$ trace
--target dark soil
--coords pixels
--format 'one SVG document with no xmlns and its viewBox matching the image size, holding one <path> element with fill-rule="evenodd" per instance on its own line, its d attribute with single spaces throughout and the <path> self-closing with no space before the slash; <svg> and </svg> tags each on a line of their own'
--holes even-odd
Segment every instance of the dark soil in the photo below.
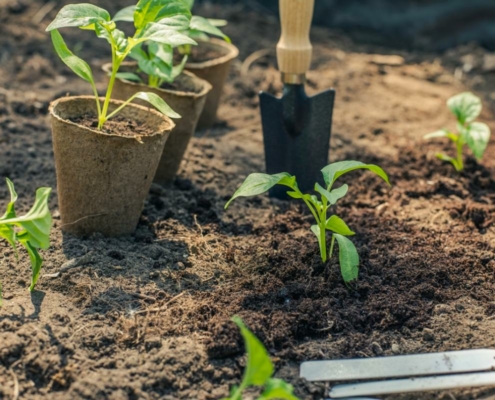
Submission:
<svg viewBox="0 0 495 400">
<path fill-rule="evenodd" d="M 201 63 L 216 59 L 226 55 L 213 49 L 207 46 L 205 46 L 200 43 L 198 46 L 192 46 L 190 54 L 188 60 L 189 63 Z M 181 56 L 176 54 L 175 58 L 179 61 L 181 60 Z"/>
<path fill-rule="evenodd" d="M 117 115 L 105 122 L 101 132 L 106 134 L 127 137 L 150 136 L 156 134 L 156 131 L 138 121 L 131 120 L 120 115 Z M 70 121 L 85 127 L 95 130 L 98 128 L 98 120 L 95 116 L 89 115 L 79 117 L 70 119 Z"/>
<path fill-rule="evenodd" d="M 495 347 L 494 255 L 495 245 L 495 147 L 492 140 L 481 166 L 468 156 L 463 175 L 434 157 L 436 150 L 453 151 L 444 141 L 424 142 L 421 136 L 438 128 L 456 126 L 444 103 L 451 95 L 471 89 L 483 98 L 485 107 L 481 118 L 495 130 L 494 105 L 495 74 L 482 70 L 487 53 L 475 45 L 451 50 L 444 54 L 409 53 L 354 43 L 333 31 L 313 29 L 314 62 L 307 89 L 311 94 L 333 86 L 337 92 L 330 160 L 354 159 L 382 166 L 390 174 L 392 189 L 369 173 L 355 172 L 344 179 L 352 188 L 334 210 L 358 233 L 353 239 L 361 258 L 360 279 L 352 289 L 343 284 L 335 257 L 322 265 L 317 244 L 310 230 L 311 218 L 300 204 L 271 200 L 265 196 L 238 200 L 225 212 L 224 204 L 249 173 L 264 170 L 263 147 L 257 95 L 258 89 L 280 93 L 281 86 L 273 51 L 248 66 L 235 62 L 219 114 L 220 121 L 213 129 L 195 135 L 179 175 L 171 189 L 153 186 L 134 236 L 109 240 L 97 234 L 83 239 L 61 234 L 56 194 L 51 201 L 55 226 L 39 285 L 31 296 L 27 290 L 30 275 L 29 260 L 23 252 L 18 263 L 5 242 L 0 244 L 4 304 L 0 312 L 0 398 L 19 398 L 40 399 L 220 399 L 241 379 L 244 362 L 242 340 L 230 317 L 239 314 L 267 346 L 276 366 L 276 375 L 293 383 L 301 399 L 323 399 L 331 384 L 311 384 L 298 378 L 299 363 L 306 360 L 366 357 L 490 347 Z M 74 95 L 91 93 L 87 83 L 72 75 L 55 56 L 44 28 L 56 11 L 51 11 L 41 24 L 33 22 L 44 1 L 17 2 L 24 7 L 0 12 L 0 22 L 7 33 L 0 36 L 0 134 L 0 174 L 13 180 L 20 196 L 19 210 L 28 210 L 38 186 L 56 186 L 48 113 L 48 102 L 67 93 Z M 240 48 L 242 61 L 256 50 L 274 48 L 280 32 L 276 21 L 239 8 L 204 6 L 198 13 L 231 21 L 226 32 Z M 66 30 L 69 47 L 83 46 L 81 53 L 98 72 L 106 61 L 106 44 L 85 32 Z M 394 399 L 488 399 L 495 391 L 487 388 L 406 396 L 388 396 Z M 0 205 L 7 204 L 7 187 L 1 186 Z M 45 276 L 64 270 L 57 278 Z M 116 0 L 112 7 L 128 5 Z M 97 80 L 106 82 L 101 72 Z"/>
</svg>

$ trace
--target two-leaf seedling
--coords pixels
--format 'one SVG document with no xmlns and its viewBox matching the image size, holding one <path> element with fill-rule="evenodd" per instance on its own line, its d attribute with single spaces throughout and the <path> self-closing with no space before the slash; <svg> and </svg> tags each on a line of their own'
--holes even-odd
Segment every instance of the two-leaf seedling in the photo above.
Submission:
<svg viewBox="0 0 495 400">
<path fill-rule="evenodd" d="M 340 217 L 334 215 L 327 217 L 328 209 L 348 193 L 348 185 L 345 184 L 337 188 L 332 188 L 339 177 L 347 173 L 359 169 L 366 169 L 372 171 L 390 185 L 387 174 L 379 166 L 353 161 L 343 161 L 328 165 L 322 171 L 326 187 L 316 183 L 315 190 L 320 196 L 321 201 L 315 195 L 303 194 L 298 188 L 296 177 L 286 173 L 271 175 L 256 173 L 249 175 L 241 186 L 225 206 L 226 209 L 233 200 L 239 197 L 254 196 L 266 192 L 276 185 L 283 185 L 289 188 L 287 193 L 290 197 L 304 201 L 314 217 L 317 223 L 310 228 L 317 237 L 323 262 L 327 261 L 326 231 L 332 232 L 330 251 L 332 257 L 335 240 L 339 246 L 339 261 L 342 275 L 345 282 L 348 283 L 358 278 L 359 255 L 353 243 L 347 237 L 355 234 Z"/>
<path fill-rule="evenodd" d="M 173 83 L 176 78 L 183 72 L 191 50 L 191 44 L 181 45 L 172 45 L 155 42 L 141 43 L 134 47 L 130 53 L 129 56 L 137 61 L 140 72 L 148 76 L 148 86 L 158 88 L 167 83 Z M 212 20 L 197 16 L 192 16 L 191 11 L 194 1 L 186 0 L 177 0 L 172 2 L 176 12 L 185 15 L 190 21 L 188 28 L 180 31 L 194 40 L 203 40 L 208 39 L 208 35 L 218 36 L 229 42 L 231 40 L 217 27 L 225 25 L 226 21 L 218 20 Z M 117 13 L 113 20 L 131 22 L 134 20 L 135 6 L 130 6 L 123 9 Z M 140 75 L 133 72 L 122 72 L 117 75 L 117 77 L 128 80 L 142 83 L 143 81 Z M 174 48 L 178 48 L 183 56 L 182 61 L 178 64 L 174 66 Z M 161 13 L 154 19 L 159 21 Z M 172 7 L 170 2 L 167 7 Z"/>
<path fill-rule="evenodd" d="M 64 6 L 55 19 L 47 28 L 51 33 L 53 43 L 57 53 L 65 64 L 74 71 L 77 75 L 91 84 L 96 100 L 98 115 L 98 129 L 102 129 L 106 121 L 114 116 L 135 99 L 140 99 L 148 102 L 157 108 L 162 113 L 173 118 L 181 118 L 157 94 L 146 92 L 138 92 L 114 111 L 109 113 L 110 102 L 115 81 L 122 63 L 135 47 L 145 42 L 175 47 L 183 45 L 196 45 L 195 41 L 182 31 L 189 30 L 191 19 L 190 12 L 181 0 L 158 1 L 154 0 L 139 0 L 132 14 L 135 28 L 135 33 L 132 37 L 128 37 L 116 27 L 116 21 L 128 19 L 129 15 L 124 12 L 119 13 L 112 19 L 108 11 L 90 4 L 77 4 Z M 81 29 L 94 31 L 98 37 L 107 40 L 111 47 L 112 69 L 103 105 L 101 105 L 99 99 L 91 68 L 86 62 L 72 53 L 67 46 L 58 30 L 65 27 L 77 27 Z"/>
<path fill-rule="evenodd" d="M 268 352 L 259 339 L 247 328 L 239 317 L 233 317 L 233 320 L 239 328 L 243 337 L 247 353 L 247 363 L 241 384 L 232 388 L 229 397 L 222 400 L 242 400 L 242 395 L 245 390 L 251 387 L 263 387 L 264 389 L 258 400 L 282 399 L 291 400 L 299 400 L 293 393 L 293 386 L 280 379 L 272 378 L 274 371 L 274 367 L 270 359 Z"/>
<path fill-rule="evenodd" d="M 443 129 L 423 136 L 425 139 L 442 138 L 446 137 L 452 141 L 456 147 L 456 157 L 454 158 L 438 152 L 436 156 L 441 160 L 449 162 L 454 166 L 457 171 L 463 171 L 464 167 L 463 156 L 463 149 L 466 143 L 477 159 L 481 160 L 489 142 L 491 134 L 491 130 L 486 124 L 475 121 L 482 111 L 482 104 L 480 98 L 471 93 L 467 92 L 454 96 L 448 100 L 447 105 L 450 110 L 455 116 L 457 120 L 457 132 L 453 132 L 447 129 Z"/>
<path fill-rule="evenodd" d="M 50 187 L 37 189 L 35 203 L 29 212 L 22 216 L 17 216 L 15 209 L 15 204 L 18 198 L 14 185 L 8 178 L 7 183 L 11 199 L 7 207 L 7 211 L 0 219 L 0 238 L 4 239 L 11 245 L 14 250 L 16 257 L 18 256 L 17 247 L 18 244 L 22 245 L 27 251 L 30 258 L 32 269 L 32 273 L 31 284 L 29 290 L 33 291 L 39 277 L 43 261 L 37 249 L 47 249 L 50 244 L 49 239 L 52 223 L 52 219 L 48 207 L 48 202 L 51 191 Z M 1 285 L 0 287 L 0 306 L 1 304 Z"/>
</svg>

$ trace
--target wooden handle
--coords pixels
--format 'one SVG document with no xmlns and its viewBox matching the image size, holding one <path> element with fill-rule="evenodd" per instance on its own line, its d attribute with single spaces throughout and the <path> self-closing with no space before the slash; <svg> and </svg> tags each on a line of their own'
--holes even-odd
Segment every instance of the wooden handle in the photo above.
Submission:
<svg viewBox="0 0 495 400">
<path fill-rule="evenodd" d="M 310 40 L 310 33 L 311 25 L 314 9 L 314 0 L 279 0 L 280 13 L 282 33 L 280 40 L 277 46 L 277 56 L 279 68 L 283 75 L 285 83 L 304 83 L 302 82 L 296 82 L 298 78 L 304 80 L 305 74 L 310 68 L 312 56 L 312 46 Z"/>
</svg>

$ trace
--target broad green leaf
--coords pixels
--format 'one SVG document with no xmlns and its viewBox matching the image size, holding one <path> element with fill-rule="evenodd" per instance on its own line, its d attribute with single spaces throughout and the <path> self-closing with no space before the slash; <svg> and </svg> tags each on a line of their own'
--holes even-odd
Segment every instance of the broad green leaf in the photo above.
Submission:
<svg viewBox="0 0 495 400">
<path fill-rule="evenodd" d="M 230 39 L 217 27 L 212 24 L 208 19 L 201 17 L 197 16 L 193 16 L 190 23 L 190 29 L 193 30 L 205 33 L 212 35 L 221 37 L 228 42 L 230 42 Z"/>
<path fill-rule="evenodd" d="M 181 14 L 173 16 L 163 18 L 156 22 L 158 24 L 171 29 L 180 31 L 184 31 L 188 29 L 189 28 L 190 20 L 187 16 Z"/>
<path fill-rule="evenodd" d="M 195 0 L 182 0 L 187 6 L 190 9 L 188 10 L 192 10 L 193 6 L 194 6 Z"/>
<path fill-rule="evenodd" d="M 347 194 L 348 190 L 348 185 L 346 184 L 339 188 L 335 189 L 330 192 L 317 183 L 315 186 L 315 190 L 328 200 L 328 202 L 332 205 L 336 204 L 337 201 L 342 198 Z"/>
<path fill-rule="evenodd" d="M 159 12 L 164 5 L 164 0 L 139 0 L 136 6 L 134 14 L 134 18 L 135 28 L 138 30 L 144 29 L 149 22 L 154 22 Z"/>
<path fill-rule="evenodd" d="M 122 55 L 127 49 L 128 41 L 123 31 L 116 29 L 114 29 L 109 32 L 100 24 L 95 24 L 95 31 L 98 37 L 106 39 L 111 45 L 115 46 L 118 55 Z"/>
<path fill-rule="evenodd" d="M 148 47 L 150 58 L 157 58 L 161 61 L 170 66 L 174 65 L 173 64 L 173 50 L 172 46 L 154 42 L 151 42 Z"/>
<path fill-rule="evenodd" d="M 491 132 L 490 128 L 484 123 L 476 122 L 472 122 L 466 129 L 466 142 L 473 153 L 478 160 L 481 160 L 490 140 Z"/>
<path fill-rule="evenodd" d="M 184 71 L 188 58 L 187 54 L 186 56 L 184 56 L 180 64 L 177 65 L 173 67 L 171 77 L 172 81 L 173 81 Z"/>
<path fill-rule="evenodd" d="M 52 219 L 48 207 L 48 200 L 51 192 L 51 188 L 41 188 L 37 190 L 36 195 L 35 203 L 28 213 L 24 216 L 6 219 L 0 222 L 4 224 L 15 225 L 23 229 L 17 235 L 17 237 L 30 242 L 32 247 L 46 249 L 49 247 L 49 237 L 52 223 Z"/>
<path fill-rule="evenodd" d="M 219 19 L 214 19 L 208 18 L 209 23 L 216 27 L 224 27 L 228 25 L 228 21 L 227 20 Z"/>
<path fill-rule="evenodd" d="M 325 244 L 326 243 L 323 243 L 321 235 L 321 230 L 319 226 L 320 225 L 312 225 L 311 228 L 311 230 L 317 238 L 320 250 L 322 250 Z"/>
<path fill-rule="evenodd" d="M 456 117 L 461 124 L 469 123 L 474 121 L 480 114 L 482 110 L 482 104 L 480 98 L 469 92 L 465 92 L 457 95 L 449 99 L 447 103 L 447 106 Z"/>
<path fill-rule="evenodd" d="M 163 114 L 171 118 L 181 118 L 181 116 L 172 109 L 161 97 L 154 93 L 148 92 L 140 92 L 135 95 L 135 98 L 140 99 L 147 102 L 151 104 L 156 108 Z"/>
<path fill-rule="evenodd" d="M 36 284 L 39 278 L 43 261 L 37 250 L 31 243 L 29 239 L 29 235 L 27 234 L 19 234 L 18 237 L 19 242 L 24 246 L 28 253 L 31 263 L 32 272 L 31 283 L 29 290 L 33 291 Z"/>
<path fill-rule="evenodd" d="M 429 139 L 446 137 L 455 142 L 457 141 L 458 137 L 458 136 L 452 133 L 446 129 L 442 129 L 423 136 L 423 138 L 427 140 Z"/>
<path fill-rule="evenodd" d="M 91 68 L 85 61 L 76 56 L 69 50 L 64 41 L 61 35 L 58 30 L 52 30 L 51 33 L 52 41 L 55 49 L 57 53 L 63 62 L 75 73 L 80 77 L 86 81 L 94 85 L 94 80 Z"/>
<path fill-rule="evenodd" d="M 348 283 L 357 279 L 359 270 L 359 256 L 355 247 L 353 243 L 348 239 L 344 236 L 334 233 L 334 236 L 337 240 L 339 247 L 339 262 L 341 269 L 342 276 L 345 282 Z"/>
<path fill-rule="evenodd" d="M 274 399 L 293 400 L 299 400 L 293 393 L 294 389 L 293 386 L 280 379 L 274 378 L 269 379 L 265 386 L 265 389 L 262 394 L 257 400 L 270 400 Z"/>
<path fill-rule="evenodd" d="M 326 184 L 331 188 L 332 186 L 338 178 L 345 174 L 358 169 L 365 169 L 369 170 L 377 175 L 383 179 L 386 183 L 390 185 L 389 179 L 387 175 L 382 168 L 372 164 L 365 164 L 361 162 L 355 161 L 344 161 L 331 164 L 322 169 L 322 171 Z"/>
<path fill-rule="evenodd" d="M 167 81 L 171 81 L 172 67 L 165 63 L 161 62 L 161 60 L 155 58 L 150 60 L 139 60 L 138 65 L 141 71 L 150 76 L 154 76 L 158 77 Z"/>
<path fill-rule="evenodd" d="M 129 6 L 124 8 L 117 12 L 113 19 L 111 19 L 115 22 L 119 21 L 128 22 L 133 22 L 134 20 L 134 15 L 136 8 L 136 6 L 132 5 L 134 6 Z"/>
<path fill-rule="evenodd" d="M 18 196 L 15 190 L 14 184 L 13 183 L 10 179 L 6 178 L 7 185 L 9 190 L 9 192 L 11 199 L 8 205 L 7 204 L 7 209 L 4 215 L 0 218 L 0 223 L 2 219 L 13 218 L 16 216 L 15 211 L 15 204 L 18 198 Z"/>
<path fill-rule="evenodd" d="M 239 189 L 235 193 L 225 206 L 225 208 L 228 208 L 232 201 L 239 197 L 245 197 L 258 195 L 266 192 L 276 185 L 281 184 L 294 189 L 295 185 L 295 177 L 293 177 L 287 173 L 281 173 L 273 175 L 258 173 L 254 173 L 249 175 Z"/>
<path fill-rule="evenodd" d="M 355 234 L 347 225 L 341 218 L 335 215 L 333 215 L 327 220 L 326 225 L 326 229 L 334 232 L 335 233 L 345 236 L 351 236 Z"/>
<path fill-rule="evenodd" d="M 168 28 L 164 28 L 164 26 L 157 23 L 149 23 L 144 30 L 139 33 L 133 40 L 133 44 L 138 44 L 145 41 L 152 41 L 169 45 L 175 47 L 188 44 L 194 45 L 198 44 L 194 40 L 183 34 L 175 30 Z"/>
<path fill-rule="evenodd" d="M 120 72 L 115 76 L 119 79 L 125 80 L 129 81 L 142 83 L 143 82 L 142 80 L 137 74 L 129 72 Z"/>
<path fill-rule="evenodd" d="M 242 384 L 246 386 L 263 386 L 270 378 L 274 372 L 274 368 L 266 349 L 259 339 L 247 328 L 239 317 L 233 317 L 232 319 L 239 328 L 243 337 L 247 353 L 247 364 L 244 373 Z"/>
<path fill-rule="evenodd" d="M 171 17 L 178 15 L 183 15 L 187 17 L 190 22 L 190 20 L 192 15 L 190 9 L 187 4 L 186 4 L 181 0 L 176 1 L 172 1 L 162 7 L 155 18 L 154 22 L 157 22 L 164 18 Z"/>
<path fill-rule="evenodd" d="M 110 15 L 106 10 L 91 4 L 84 3 L 82 4 L 73 4 L 65 6 L 61 9 L 55 19 L 46 29 L 48 31 L 53 31 L 53 30 L 65 27 L 82 27 L 101 22 L 99 23 L 109 22 L 111 19 Z"/>
</svg>

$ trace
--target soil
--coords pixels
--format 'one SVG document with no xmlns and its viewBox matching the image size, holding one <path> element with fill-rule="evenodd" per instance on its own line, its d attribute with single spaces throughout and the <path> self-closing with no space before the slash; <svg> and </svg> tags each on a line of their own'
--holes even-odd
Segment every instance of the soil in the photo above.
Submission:
<svg viewBox="0 0 495 400">
<path fill-rule="evenodd" d="M 124 137 L 151 136 L 157 133 L 155 130 L 151 129 L 147 126 L 142 124 L 137 121 L 131 120 L 122 116 L 117 115 L 106 122 L 101 130 L 102 133 Z M 98 128 L 98 121 L 96 117 L 92 115 L 86 115 L 75 118 L 71 118 L 69 121 L 94 130 Z"/>
<path fill-rule="evenodd" d="M 238 200 L 225 212 L 223 206 L 248 173 L 263 171 L 264 161 L 257 93 L 260 89 L 276 93 L 282 89 L 273 51 L 268 50 L 250 66 L 237 61 L 231 71 L 216 127 L 194 137 L 178 177 L 171 188 L 153 186 L 135 235 L 110 240 L 97 234 L 82 239 L 61 233 L 56 192 L 50 201 L 55 220 L 51 248 L 42 254 L 45 261 L 39 285 L 31 295 L 27 290 L 30 274 L 29 259 L 23 252 L 18 263 L 5 242 L 0 244 L 1 273 L 4 301 L 0 314 L 0 399 L 219 399 L 227 395 L 230 387 L 240 381 L 245 363 L 242 340 L 230 318 L 237 313 L 266 345 L 276 365 L 276 376 L 292 382 L 300 399 L 322 399 L 331 384 L 312 384 L 298 378 L 299 363 L 305 360 L 349 358 L 495 347 L 494 253 L 495 247 L 495 147 L 492 141 L 481 165 L 468 156 L 464 174 L 434 158 L 436 150 L 453 151 L 444 141 L 422 141 L 423 134 L 445 127 L 456 127 L 444 103 L 451 95 L 470 89 L 483 98 L 485 108 L 481 117 L 494 131 L 495 75 L 484 67 L 490 54 L 475 45 L 452 49 L 443 54 L 400 51 L 353 42 L 338 32 L 316 27 L 313 31 L 314 61 L 307 87 L 311 94 L 333 86 L 337 92 L 330 160 L 354 159 L 382 166 L 391 177 L 391 189 L 369 173 L 354 173 L 343 180 L 350 184 L 349 195 L 334 209 L 357 234 L 353 239 L 361 258 L 359 282 L 350 289 L 343 284 L 335 257 L 323 265 L 310 227 L 312 220 L 299 203 L 272 200 L 265 196 Z M 38 22 L 44 0 L 20 1 L 1 11 L 0 65 L 0 175 L 13 179 L 20 197 L 18 211 L 28 210 L 38 186 L 56 186 L 48 111 L 49 102 L 68 93 L 75 95 L 91 93 L 88 84 L 75 76 L 56 58 L 44 29 L 57 11 L 52 10 Z M 226 32 L 241 50 L 240 61 L 259 49 L 273 49 L 280 33 L 276 20 L 238 7 L 204 5 L 197 13 L 230 20 Z M 71 49 L 76 47 L 97 73 L 106 61 L 107 42 L 97 40 L 88 32 L 69 30 L 64 34 Z M 387 397 L 394 399 L 487 399 L 495 395 L 494 389 L 480 389 Z M 7 187 L 0 187 L 0 207 L 7 204 Z M 96 73 L 100 91 L 104 88 L 105 75 Z M 115 0 L 112 11 L 127 4 Z"/>
<path fill-rule="evenodd" d="M 211 47 L 203 45 L 201 43 L 197 46 L 191 46 L 191 51 L 188 59 L 188 63 L 201 63 L 217 59 L 218 58 L 224 56 L 224 54 L 211 48 Z M 174 57 L 179 63 L 182 57 L 182 56 L 178 54 Z"/>
</svg>

